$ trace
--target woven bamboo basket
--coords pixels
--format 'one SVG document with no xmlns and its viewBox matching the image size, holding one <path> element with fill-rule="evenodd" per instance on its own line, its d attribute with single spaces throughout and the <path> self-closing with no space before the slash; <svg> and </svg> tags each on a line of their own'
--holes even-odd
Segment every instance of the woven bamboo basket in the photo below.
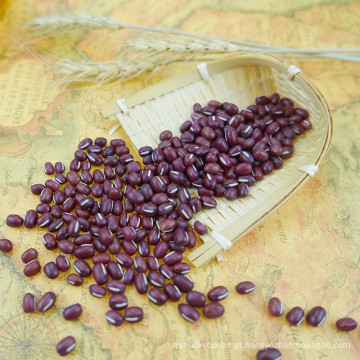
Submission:
<svg viewBox="0 0 360 360">
<path fill-rule="evenodd" d="M 105 118 L 117 119 L 137 149 L 144 145 L 158 146 L 160 132 L 168 128 L 175 135 L 180 135 L 179 126 L 191 116 L 193 104 L 197 102 L 204 106 L 211 99 L 236 103 L 240 110 L 255 102 L 256 97 L 262 95 L 270 95 L 275 92 L 294 101 L 296 105 L 305 108 L 309 113 L 314 128 L 295 140 L 293 156 L 285 161 L 282 168 L 274 171 L 251 187 L 248 197 L 232 201 L 216 198 L 218 204 L 215 209 L 207 209 L 195 214 L 192 221 L 200 220 L 211 230 L 201 237 L 204 243 L 190 253 L 187 258 L 197 267 L 216 257 L 221 261 L 221 252 L 228 249 L 231 245 L 260 224 L 283 205 L 314 175 L 321 161 L 327 153 L 332 138 L 332 120 L 329 108 L 322 94 L 300 70 L 284 61 L 268 55 L 246 53 L 241 55 L 225 58 L 219 61 L 200 64 L 193 70 L 147 88 L 126 99 L 120 99 L 114 104 L 103 109 L 102 114 Z"/>
</svg>

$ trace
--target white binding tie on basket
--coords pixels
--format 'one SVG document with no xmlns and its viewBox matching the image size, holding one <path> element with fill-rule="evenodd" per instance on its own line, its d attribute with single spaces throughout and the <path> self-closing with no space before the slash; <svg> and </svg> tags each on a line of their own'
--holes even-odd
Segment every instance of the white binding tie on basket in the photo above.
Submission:
<svg viewBox="0 0 360 360">
<path fill-rule="evenodd" d="M 304 171 L 305 172 L 312 177 L 314 176 L 319 169 L 317 165 L 313 164 L 308 164 L 310 165 L 304 165 L 299 168 L 300 171 Z"/>
<path fill-rule="evenodd" d="M 301 72 L 301 70 L 294 65 L 292 65 L 288 68 L 287 75 L 288 73 L 288 78 L 291 80 L 293 80 L 296 74 Z"/>
<path fill-rule="evenodd" d="M 208 71 L 207 64 L 205 63 L 201 63 L 197 65 L 197 68 L 199 72 L 201 77 L 204 81 L 208 81 L 210 77 L 210 75 Z"/>
<path fill-rule="evenodd" d="M 125 115 L 129 113 L 129 111 L 126 105 L 125 100 L 124 98 L 120 98 L 122 99 L 118 99 L 116 102 L 120 109 Z"/>
<path fill-rule="evenodd" d="M 225 251 L 229 249 L 233 246 L 233 243 L 224 236 L 217 232 L 213 231 L 212 230 L 211 235 L 219 244 Z M 221 254 L 219 254 L 216 256 L 218 261 L 225 261 L 227 260 L 223 258 Z"/>
<path fill-rule="evenodd" d="M 116 102 L 122 112 L 126 115 L 130 112 L 129 111 L 126 105 L 124 97 L 120 99 L 119 98 Z M 113 135 L 120 127 L 121 126 L 120 122 L 117 124 L 108 131 L 109 135 Z"/>
</svg>

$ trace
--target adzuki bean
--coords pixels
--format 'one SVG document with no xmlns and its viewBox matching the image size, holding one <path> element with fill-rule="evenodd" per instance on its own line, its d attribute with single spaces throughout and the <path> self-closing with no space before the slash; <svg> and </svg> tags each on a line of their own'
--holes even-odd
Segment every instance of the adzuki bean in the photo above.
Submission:
<svg viewBox="0 0 360 360">
<path fill-rule="evenodd" d="M 64 356 L 68 355 L 68 354 L 74 350 L 76 346 L 76 342 L 75 338 L 71 336 L 68 336 L 63 339 L 57 344 L 56 349 L 59 355 Z"/>
</svg>

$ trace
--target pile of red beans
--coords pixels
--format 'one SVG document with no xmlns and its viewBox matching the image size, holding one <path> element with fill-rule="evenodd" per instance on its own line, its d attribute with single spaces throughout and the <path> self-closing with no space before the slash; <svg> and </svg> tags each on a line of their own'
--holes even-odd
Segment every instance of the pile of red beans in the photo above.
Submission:
<svg viewBox="0 0 360 360">
<path fill-rule="evenodd" d="M 225 308 L 218 302 L 228 295 L 227 289 L 220 285 L 206 294 L 211 303 L 206 304 L 206 295 L 193 290 L 194 283 L 187 275 L 190 271 L 190 265 L 183 261 L 183 252 L 196 246 L 196 235 L 187 222 L 203 208 L 215 208 L 217 203 L 214 197 L 224 197 L 228 200 L 247 197 L 250 186 L 283 165 L 283 160 L 293 155 L 293 139 L 311 128 L 308 111 L 295 107 L 290 99 L 274 94 L 270 97 L 262 96 L 256 98 L 256 103 L 241 111 L 234 104 L 212 100 L 204 107 L 196 103 L 190 120 L 181 125 L 179 138 L 166 129 L 160 135 L 160 143 L 156 149 L 146 146 L 138 149 L 144 165 L 134 159 L 124 141 L 120 139 L 112 139 L 108 145 L 106 138 L 85 139 L 80 142 L 66 174 L 64 163 L 45 163 L 44 170 L 47 175 L 56 175 L 44 183 L 31 186 L 32 193 L 41 197 L 35 210 L 28 210 L 24 218 L 15 214 L 8 215 L 6 222 L 11 227 L 24 226 L 31 229 L 37 226 L 48 231 L 43 237 L 44 246 L 49 250 L 59 249 L 62 254 L 43 266 L 44 274 L 52 280 L 70 269 L 72 259 L 74 272 L 67 276 L 68 283 L 74 286 L 82 286 L 83 278 L 92 275 L 96 283 L 89 287 L 90 294 L 100 299 L 109 293 L 109 310 L 105 316 L 110 325 L 119 326 L 125 321 L 131 323 L 143 320 L 143 310 L 136 306 L 129 307 L 125 291 L 132 283 L 140 294 L 148 294 L 148 299 L 156 305 L 163 305 L 169 300 L 177 303 L 185 292 L 187 302 L 178 306 L 179 313 L 186 321 L 195 322 L 201 317 L 196 307 L 202 307 L 204 318 L 216 318 L 224 314 Z M 24 311 L 29 313 L 37 310 L 41 312 L 49 310 L 56 303 L 56 295 L 49 291 L 37 302 L 33 294 L 25 294 L 23 301 Z M 30 248 L 22 255 L 25 276 L 33 276 L 41 271 L 37 249 Z M 60 355 L 65 355 L 76 347 L 75 339 L 70 336 L 61 341 L 57 348 Z M 82 313 L 81 304 L 71 304 L 64 311 L 64 319 L 69 320 L 78 318 Z M 241 282 L 235 289 L 242 294 L 251 292 L 255 287 L 251 282 Z M 0 251 L 11 251 L 12 243 L 6 239 L 0 239 Z M 194 230 L 201 235 L 207 232 L 207 226 L 196 220 Z M 193 196 L 187 188 L 196 188 L 199 196 Z"/>
</svg>

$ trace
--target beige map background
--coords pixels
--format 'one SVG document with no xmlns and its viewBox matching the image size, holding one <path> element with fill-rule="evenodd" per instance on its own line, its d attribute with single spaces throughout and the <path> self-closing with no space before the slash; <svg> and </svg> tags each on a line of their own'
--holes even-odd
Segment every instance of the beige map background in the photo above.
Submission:
<svg viewBox="0 0 360 360">
<path fill-rule="evenodd" d="M 0 254 L 0 359 L 57 359 L 55 344 L 70 333 L 77 339 L 77 348 L 68 359 L 199 359 L 254 359 L 257 349 L 251 348 L 234 349 L 238 343 L 256 346 L 260 343 L 305 344 L 351 345 L 349 349 L 282 349 L 283 359 L 358 359 L 360 355 L 360 330 L 341 334 L 333 325 L 339 317 L 350 316 L 360 322 L 359 237 L 360 230 L 359 161 L 360 126 L 358 119 L 360 108 L 359 63 L 321 59 L 288 59 L 306 74 L 323 93 L 333 111 L 334 136 L 330 151 L 317 174 L 286 204 L 275 214 L 224 254 L 228 262 L 220 263 L 214 261 L 190 274 L 198 290 L 206 292 L 212 287 L 221 284 L 230 288 L 230 295 L 223 303 L 226 309 L 225 316 L 216 320 L 201 319 L 194 326 L 180 319 L 175 303 L 157 307 L 131 289 L 127 293 L 130 303 L 140 305 L 146 314 L 143 323 L 115 328 L 107 324 L 104 315 L 107 310 L 107 299 L 91 298 L 87 289 L 92 280 L 88 278 L 82 288 L 71 287 L 65 280 L 67 273 L 56 280 L 48 280 L 42 272 L 30 280 L 23 277 L 20 257 L 25 248 L 34 247 L 39 250 L 42 265 L 56 258 L 57 251 L 47 251 L 41 242 L 43 230 L 12 229 L 5 226 L 5 218 L 10 213 L 22 213 L 38 204 L 38 198 L 30 193 L 30 185 L 47 180 L 42 168 L 45 161 L 69 163 L 79 140 L 85 137 L 105 136 L 113 125 L 103 120 L 98 110 L 118 97 L 127 97 L 144 87 L 187 69 L 194 64 L 173 64 L 152 75 L 124 83 L 88 88 L 66 87 L 54 78 L 47 65 L 56 58 L 78 56 L 75 46 L 92 59 L 109 60 L 115 55 L 114 47 L 129 34 L 125 32 L 94 31 L 30 43 L 28 34 L 22 27 L 31 17 L 62 11 L 108 15 L 130 23 L 171 28 L 275 45 L 316 48 L 358 47 L 360 40 L 360 7 L 358 1 L 295 0 L 289 1 L 225 1 L 181 0 L 177 1 L 151 0 L 117 1 L 3 0 L 0 4 L 0 236 L 13 240 L 14 250 L 8 254 Z M 286 310 L 297 305 L 308 310 L 317 304 L 327 308 L 327 320 L 321 328 L 313 328 L 305 324 L 297 328 L 289 327 L 284 318 L 271 318 L 266 311 L 267 300 L 276 295 L 284 302 Z M 43 314 L 23 315 L 20 298 L 29 291 L 37 295 L 52 290 L 58 294 L 57 308 Z M 85 307 L 80 321 L 67 322 L 62 319 L 62 307 L 77 300 Z M 176 344 L 230 343 L 230 349 L 175 349 Z M 253 280 L 257 286 L 255 291 L 246 297 L 237 295 L 233 287 L 241 280 Z M 45 55 L 39 59 L 31 54 L 36 50 Z M 119 137 L 125 136 L 119 130 L 115 135 Z"/>
</svg>

